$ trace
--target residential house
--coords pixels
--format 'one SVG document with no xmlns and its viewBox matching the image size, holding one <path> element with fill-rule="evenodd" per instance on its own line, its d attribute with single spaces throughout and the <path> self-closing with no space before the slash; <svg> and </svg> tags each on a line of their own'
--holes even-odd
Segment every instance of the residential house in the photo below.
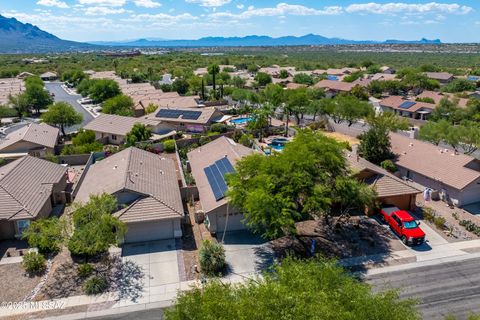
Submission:
<svg viewBox="0 0 480 320">
<path fill-rule="evenodd" d="M 449 83 L 454 79 L 454 75 L 450 73 L 444 72 L 425 72 L 424 75 L 428 77 L 430 79 L 439 81 L 441 84 L 445 84 Z"/>
<path fill-rule="evenodd" d="M 126 224 L 128 229 L 124 241 L 128 243 L 178 238 L 182 236 L 181 221 L 184 216 L 184 211 L 180 191 L 180 184 L 177 173 L 178 168 L 174 160 L 136 148 L 130 147 L 92 165 L 86 175 L 75 198 L 75 203 L 85 203 L 89 201 L 91 195 L 99 195 L 105 193 L 112 195 L 116 198 L 119 210 L 113 214 Z"/>
<path fill-rule="evenodd" d="M 421 185 L 438 191 L 450 202 L 459 207 L 478 202 L 480 202 L 480 160 L 464 154 L 460 154 L 454 151 L 442 148 L 426 142 L 412 139 L 397 133 L 390 134 L 392 151 L 396 155 L 395 163 L 403 176 Z"/>
<path fill-rule="evenodd" d="M 356 86 L 354 85 L 356 84 L 339 81 L 329 80 L 322 80 L 320 81 L 313 86 L 316 88 L 320 88 L 325 90 L 327 97 L 331 97 L 336 95 L 339 93 L 348 93 Z"/>
<path fill-rule="evenodd" d="M 436 107 L 436 104 L 411 100 L 406 99 L 401 96 L 390 96 L 382 100 L 381 100 L 379 104 L 383 111 L 390 111 L 398 115 L 409 118 L 421 120 L 427 120 L 429 116 L 433 111 Z"/>
<path fill-rule="evenodd" d="M 38 157 L 44 156 L 47 153 L 55 153 L 55 148 L 58 144 L 59 138 L 59 129 L 44 123 L 39 124 L 31 123 L 17 130 L 10 133 L 3 139 L 0 140 L 0 158 L 17 158 L 29 154 Z"/>
<path fill-rule="evenodd" d="M 205 214 L 205 222 L 211 234 L 220 233 L 227 231 L 242 230 L 246 228 L 243 222 L 243 215 L 235 208 L 229 205 L 225 195 L 227 188 L 224 174 L 234 172 L 234 167 L 238 160 L 246 156 L 254 153 L 255 151 L 240 144 L 235 143 L 232 139 L 221 137 L 209 143 L 191 151 L 187 154 L 192 174 L 195 180 L 200 199 L 201 207 Z"/>
<path fill-rule="evenodd" d="M 162 134 L 171 131 L 202 132 L 207 130 L 210 125 L 218 119 L 222 118 L 223 114 L 214 107 L 208 107 L 196 109 L 192 108 L 159 107 L 155 112 L 147 116 L 147 119 L 161 122 Z"/>
<path fill-rule="evenodd" d="M 58 80 L 58 76 L 57 73 L 53 72 L 47 72 L 42 74 L 41 73 L 40 78 L 44 81 L 53 81 Z"/>
<path fill-rule="evenodd" d="M 440 93 L 440 92 L 424 90 L 423 92 L 415 97 L 416 99 L 420 98 L 429 98 L 433 100 L 436 105 L 438 105 L 442 99 L 449 99 L 450 101 L 454 101 L 459 104 L 457 105 L 460 107 L 464 108 L 467 106 L 469 99 L 463 98 L 458 98 L 453 95 L 454 94 L 446 93 Z"/>
<path fill-rule="evenodd" d="M 164 74 L 163 76 L 162 74 L 162 79 L 158 81 L 158 84 L 161 85 L 172 85 L 174 81 L 171 74 Z"/>
<path fill-rule="evenodd" d="M 413 210 L 416 206 L 416 196 L 423 191 L 410 185 L 405 181 L 399 178 L 378 166 L 357 155 L 355 151 L 347 153 L 347 160 L 356 178 L 370 186 L 376 191 L 378 202 L 382 204 L 389 204 L 394 205 L 403 210 Z"/>
<path fill-rule="evenodd" d="M 372 75 L 370 79 L 373 81 L 387 81 L 400 80 L 398 79 L 397 79 L 395 74 L 383 73 L 377 73 L 373 75 Z"/>
<path fill-rule="evenodd" d="M 65 192 L 68 184 L 66 172 L 67 168 L 57 164 L 31 156 L 26 156 L 0 167 L 0 240 L 12 239 L 21 237 L 23 232 L 29 225 L 31 221 L 47 217 L 51 214 L 53 206 L 66 203 L 67 199 Z"/>
<path fill-rule="evenodd" d="M 107 114 L 102 114 L 94 119 L 85 126 L 84 129 L 94 131 L 96 135 L 96 139 L 102 141 L 102 143 L 109 144 L 120 145 L 124 143 L 127 133 L 129 133 L 135 124 L 139 123 L 144 125 L 151 129 L 154 134 L 162 130 L 160 121 L 153 119 L 131 117 Z"/>
<path fill-rule="evenodd" d="M 391 75 L 396 73 L 396 70 L 390 67 L 386 66 L 383 66 L 379 69 L 381 70 L 383 74 L 389 74 Z"/>
</svg>

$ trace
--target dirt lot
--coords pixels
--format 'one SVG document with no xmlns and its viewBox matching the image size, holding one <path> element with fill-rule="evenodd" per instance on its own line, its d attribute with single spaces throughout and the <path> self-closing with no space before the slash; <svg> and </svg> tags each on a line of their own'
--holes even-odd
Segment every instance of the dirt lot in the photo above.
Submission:
<svg viewBox="0 0 480 320">
<path fill-rule="evenodd" d="M 338 141 L 343 142 L 347 142 L 351 146 L 359 144 L 360 142 L 359 140 L 353 137 L 337 132 L 321 132 L 325 135 Z"/>
<path fill-rule="evenodd" d="M 311 256 L 311 244 L 314 239 L 316 243 L 315 248 L 315 254 L 320 254 L 327 257 L 339 259 L 377 254 L 388 254 L 389 252 L 406 249 L 401 243 L 390 231 L 379 224 L 375 220 L 364 217 L 351 217 L 348 222 L 336 223 L 335 219 L 332 221 L 331 226 L 327 226 L 323 221 L 308 221 L 297 223 L 297 237 L 291 236 L 285 237 L 272 241 L 272 247 L 278 256 L 282 257 L 288 254 L 294 254 L 301 257 L 306 257 Z"/>
<path fill-rule="evenodd" d="M 11 302 L 18 302 L 23 300 L 35 287 L 41 280 L 40 276 L 29 277 L 29 276 L 25 274 L 24 270 L 20 263 L 13 264 L 0 265 L 0 282 L 1 286 L 0 295 L 0 301 Z"/>
</svg>

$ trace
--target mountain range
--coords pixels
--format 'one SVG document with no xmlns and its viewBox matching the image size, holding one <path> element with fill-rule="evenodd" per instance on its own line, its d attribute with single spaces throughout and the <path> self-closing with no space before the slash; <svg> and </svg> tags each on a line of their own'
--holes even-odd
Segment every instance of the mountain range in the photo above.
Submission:
<svg viewBox="0 0 480 320">
<path fill-rule="evenodd" d="M 267 36 L 262 36 L 254 35 L 242 37 L 207 37 L 194 40 L 172 40 L 140 39 L 132 41 L 114 42 L 91 42 L 92 44 L 114 46 L 137 47 L 218 47 L 267 46 L 294 46 L 317 45 L 339 45 L 362 44 L 442 44 L 439 39 L 433 40 L 423 39 L 416 41 L 392 40 L 382 41 L 360 41 L 337 38 L 329 38 L 319 35 L 310 34 L 298 37 L 292 36 L 287 36 L 275 38 Z"/>
<path fill-rule="evenodd" d="M 7 18 L 1 15 L 0 16 L 0 53 L 37 53 L 60 52 L 95 49 L 95 45 L 71 41 L 63 40 L 49 33 L 42 30 L 36 26 L 27 23 L 25 24 L 20 22 L 14 18 Z"/>
<path fill-rule="evenodd" d="M 14 18 L 7 18 L 0 15 L 0 53 L 37 53 L 60 52 L 115 49 L 115 48 L 148 47 L 163 47 L 168 48 L 191 47 L 232 47 L 261 46 L 291 46 L 314 45 L 337 45 L 360 44 L 441 44 L 440 40 L 431 40 L 423 39 L 416 41 L 388 40 L 383 42 L 373 41 L 359 41 L 336 38 L 329 38 L 313 34 L 309 34 L 301 37 L 287 36 L 276 38 L 265 36 L 259 36 L 255 35 L 243 37 L 207 37 L 195 40 L 169 40 L 154 38 L 115 42 L 95 42 L 85 43 L 63 40 L 29 23 L 23 23 Z"/>
</svg>

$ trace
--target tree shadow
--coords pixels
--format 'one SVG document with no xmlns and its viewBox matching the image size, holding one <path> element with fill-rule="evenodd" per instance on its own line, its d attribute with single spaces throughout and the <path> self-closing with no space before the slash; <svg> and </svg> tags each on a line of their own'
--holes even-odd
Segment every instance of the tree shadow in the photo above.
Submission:
<svg viewBox="0 0 480 320">
<path fill-rule="evenodd" d="M 128 299 L 133 302 L 137 302 L 139 298 L 143 295 L 145 273 L 141 266 L 130 260 L 124 261 L 118 256 L 116 256 L 113 262 L 110 274 L 110 281 L 111 285 L 110 290 L 116 292 L 118 300 Z"/>
</svg>

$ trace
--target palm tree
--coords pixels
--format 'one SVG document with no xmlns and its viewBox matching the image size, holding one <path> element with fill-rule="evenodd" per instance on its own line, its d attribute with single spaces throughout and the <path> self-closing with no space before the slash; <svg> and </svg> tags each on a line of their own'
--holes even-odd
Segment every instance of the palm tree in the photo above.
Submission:
<svg viewBox="0 0 480 320">
<path fill-rule="evenodd" d="M 248 127 L 253 130 L 259 130 L 259 141 L 262 142 L 266 130 L 269 127 L 270 119 L 273 114 L 272 108 L 270 104 L 266 103 L 259 107 L 254 109 L 251 116 L 252 120 L 249 122 Z"/>
<path fill-rule="evenodd" d="M 212 82 L 213 86 L 214 98 L 217 99 L 216 84 L 216 75 L 220 72 L 220 68 L 217 64 L 213 64 L 208 67 L 208 73 L 212 75 Z"/>
</svg>

